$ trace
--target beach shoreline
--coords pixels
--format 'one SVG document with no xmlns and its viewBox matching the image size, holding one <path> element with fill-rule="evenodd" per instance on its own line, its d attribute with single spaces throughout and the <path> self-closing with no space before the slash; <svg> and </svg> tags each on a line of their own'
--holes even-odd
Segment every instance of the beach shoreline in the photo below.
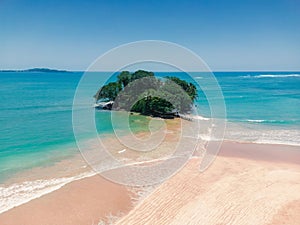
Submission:
<svg viewBox="0 0 300 225">
<path fill-rule="evenodd" d="M 243 224 L 276 225 L 286 224 L 291 225 L 297 225 L 299 221 L 300 195 L 300 149 L 296 147 L 273 145 L 244 144 L 231 142 L 224 142 L 218 156 L 209 168 L 203 172 L 199 172 L 200 158 L 193 158 L 183 169 L 161 185 L 143 201 L 139 204 L 127 215 L 118 221 L 117 225 L 134 224 L 203 224 L 209 225 L 222 224 L 234 224 L 239 225 Z"/>
<path fill-rule="evenodd" d="M 98 175 L 80 179 L 66 184 L 56 190 L 0 214 L 0 219 L 3 224 L 19 224 L 18 221 L 26 221 L 26 224 L 55 224 L 54 220 L 64 224 L 68 224 L 68 220 L 74 224 L 93 224 L 88 222 L 93 220 L 96 225 L 98 221 L 103 220 L 107 222 L 109 216 L 106 205 L 112 204 L 109 211 L 114 218 L 123 216 L 129 214 L 122 219 L 126 221 L 126 218 L 136 219 L 138 218 L 131 218 L 129 210 L 138 210 L 152 196 L 165 185 L 171 182 L 177 182 L 184 176 L 189 180 L 199 176 L 199 180 L 197 185 L 202 184 L 203 186 L 212 185 L 221 179 L 222 176 L 230 176 L 238 180 L 233 171 L 238 173 L 244 170 L 251 172 L 255 168 L 262 168 L 263 171 L 273 171 L 284 170 L 287 174 L 290 172 L 296 176 L 300 175 L 300 151 L 299 147 L 292 146 L 242 143 L 225 141 L 222 145 L 220 152 L 215 161 L 207 171 L 200 173 L 197 169 L 202 158 L 192 158 L 183 169 L 162 184 L 151 194 L 138 204 L 138 206 L 134 206 L 132 198 L 136 193 L 128 191 L 127 187 L 109 181 Z M 195 195 L 199 198 L 206 193 L 200 190 L 194 190 Z M 214 182 L 205 180 L 211 172 Z M 59 210 L 62 216 L 57 216 L 53 217 L 55 210 Z M 292 179 L 293 182 L 297 184 L 295 188 L 297 189 L 300 181 Z M 295 195 L 294 204 L 298 205 L 297 200 L 298 195 Z M 33 216 L 29 212 L 32 210 L 36 212 Z M 79 216 L 72 219 L 71 214 Z M 222 163 L 226 162 L 225 171 Z M 219 174 L 222 170 L 226 172 L 221 175 Z M 233 168 L 228 167 L 228 164 L 232 164 Z M 189 170 L 190 175 L 184 174 Z M 161 200 L 168 200 L 167 196 Z M 59 203 L 60 207 L 53 207 Z M 181 205 L 178 210 L 182 208 L 185 205 Z M 193 173 L 190 168 L 194 168 Z M 251 188 L 247 186 L 243 189 Z M 290 199 L 285 203 L 290 203 Z M 160 224 L 165 224 L 163 220 Z M 153 200 L 158 202 L 158 199 Z"/>
</svg>

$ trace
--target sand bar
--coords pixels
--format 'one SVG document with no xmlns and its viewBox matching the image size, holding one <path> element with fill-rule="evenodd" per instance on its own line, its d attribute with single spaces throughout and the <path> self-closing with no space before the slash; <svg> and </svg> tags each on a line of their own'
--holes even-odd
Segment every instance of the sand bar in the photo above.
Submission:
<svg viewBox="0 0 300 225">
<path fill-rule="evenodd" d="M 185 224 L 226 225 L 230 224 L 241 225 L 246 224 L 252 225 L 257 224 L 261 225 L 266 224 L 282 224 L 299 225 L 300 193 L 300 151 L 299 147 L 295 147 L 275 145 L 266 145 L 231 143 L 225 142 L 218 157 L 209 169 L 200 174 L 198 170 L 201 159 L 192 159 L 183 170 L 164 183 L 142 202 L 138 205 L 126 216 L 119 221 L 118 224 L 144 225 L 145 224 Z"/>
<path fill-rule="evenodd" d="M 131 198 L 132 194 L 124 186 L 112 183 L 98 176 L 87 178 L 70 183 L 58 190 L 10 210 L 0 214 L 1 225 L 29 224 L 34 225 L 72 224 L 96 224 L 100 219 L 104 219 L 109 215 L 127 214 L 116 223 L 121 224 L 194 224 L 227 224 L 264 224 L 268 225 L 275 224 L 299 224 L 300 194 L 300 148 L 291 146 L 247 144 L 224 142 L 219 155 L 209 169 L 202 173 L 198 171 L 201 158 L 192 158 L 180 172 L 162 184 L 136 206 L 132 205 Z"/>
</svg>

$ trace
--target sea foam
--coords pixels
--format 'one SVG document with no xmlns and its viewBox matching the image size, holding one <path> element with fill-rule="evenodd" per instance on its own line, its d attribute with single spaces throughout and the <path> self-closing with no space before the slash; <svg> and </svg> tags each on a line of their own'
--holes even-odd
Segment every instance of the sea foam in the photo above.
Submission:
<svg viewBox="0 0 300 225">
<path fill-rule="evenodd" d="M 300 77 L 300 74 L 265 74 L 261 75 L 258 75 L 253 77 L 260 78 L 278 78 L 293 77 Z"/>
<path fill-rule="evenodd" d="M 0 213 L 2 213 L 17 206 L 21 205 L 30 201 L 36 198 L 38 198 L 44 195 L 54 191 L 71 182 L 77 180 L 87 177 L 93 176 L 96 173 L 90 172 L 86 172 L 88 173 L 83 173 L 76 176 L 70 177 L 55 178 L 46 180 L 41 180 L 27 181 L 20 183 L 16 183 L 6 187 L 0 186 Z"/>
<path fill-rule="evenodd" d="M 300 134 L 298 129 L 289 128 L 271 127 L 268 125 L 261 125 L 267 121 L 263 120 L 253 120 L 246 123 L 233 123 L 231 122 L 227 123 L 227 128 L 225 134 L 225 140 L 235 141 L 242 142 L 247 142 L 263 144 L 279 144 L 295 146 L 300 146 Z"/>
<path fill-rule="evenodd" d="M 256 75 L 252 76 L 250 75 L 240 76 L 238 77 L 245 78 L 285 78 L 296 77 L 300 77 L 300 74 L 259 74 L 261 75 Z"/>
</svg>

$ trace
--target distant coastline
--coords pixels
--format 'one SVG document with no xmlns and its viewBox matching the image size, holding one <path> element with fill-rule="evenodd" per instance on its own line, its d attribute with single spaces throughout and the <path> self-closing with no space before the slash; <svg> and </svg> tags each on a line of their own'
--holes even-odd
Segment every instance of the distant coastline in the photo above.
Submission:
<svg viewBox="0 0 300 225">
<path fill-rule="evenodd" d="M 32 69 L 18 70 L 0 70 L 0 72 L 36 72 L 51 73 L 59 72 L 62 73 L 71 73 L 71 71 L 63 70 L 52 69 L 46 68 L 30 68 Z"/>
<path fill-rule="evenodd" d="M 84 73 L 85 72 L 105 72 L 114 73 L 117 71 L 109 70 L 94 71 L 76 70 L 66 70 L 60 69 L 62 70 L 57 69 L 43 68 L 32 68 L 28 69 L 0 69 L 0 72 L 46 72 L 44 73 L 51 72 L 60 72 L 65 73 L 63 72 L 69 73 L 80 72 Z M 300 73 L 300 71 L 298 70 L 279 70 L 277 71 L 269 70 L 222 70 L 215 70 L 210 72 L 215 74 L 214 75 L 222 73 L 262 73 L 262 75 L 267 75 L 271 73 L 281 74 L 284 73 L 291 74 L 289 73 L 296 74 Z M 153 70 L 153 72 L 160 73 L 167 73 L 165 72 L 174 73 L 182 73 L 178 71 L 166 70 L 167 71 L 161 70 Z M 201 71 L 184 71 L 187 73 L 205 73 L 207 72 Z M 130 72 L 134 72 L 134 69 L 133 71 Z"/>
</svg>

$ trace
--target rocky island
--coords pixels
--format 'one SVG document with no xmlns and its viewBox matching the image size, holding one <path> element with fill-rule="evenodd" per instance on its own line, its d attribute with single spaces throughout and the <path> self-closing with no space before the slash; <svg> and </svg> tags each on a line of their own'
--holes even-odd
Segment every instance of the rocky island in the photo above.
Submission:
<svg viewBox="0 0 300 225">
<path fill-rule="evenodd" d="M 117 77 L 117 81 L 108 83 L 100 88 L 94 97 L 96 101 L 95 107 L 99 109 L 114 110 L 122 110 L 139 113 L 145 115 L 166 118 L 174 118 L 174 117 L 184 113 L 189 113 L 197 96 L 197 90 L 195 84 L 189 83 L 174 76 L 168 76 L 164 78 L 157 78 L 153 72 L 139 70 L 132 73 L 128 71 L 122 71 Z"/>
</svg>

